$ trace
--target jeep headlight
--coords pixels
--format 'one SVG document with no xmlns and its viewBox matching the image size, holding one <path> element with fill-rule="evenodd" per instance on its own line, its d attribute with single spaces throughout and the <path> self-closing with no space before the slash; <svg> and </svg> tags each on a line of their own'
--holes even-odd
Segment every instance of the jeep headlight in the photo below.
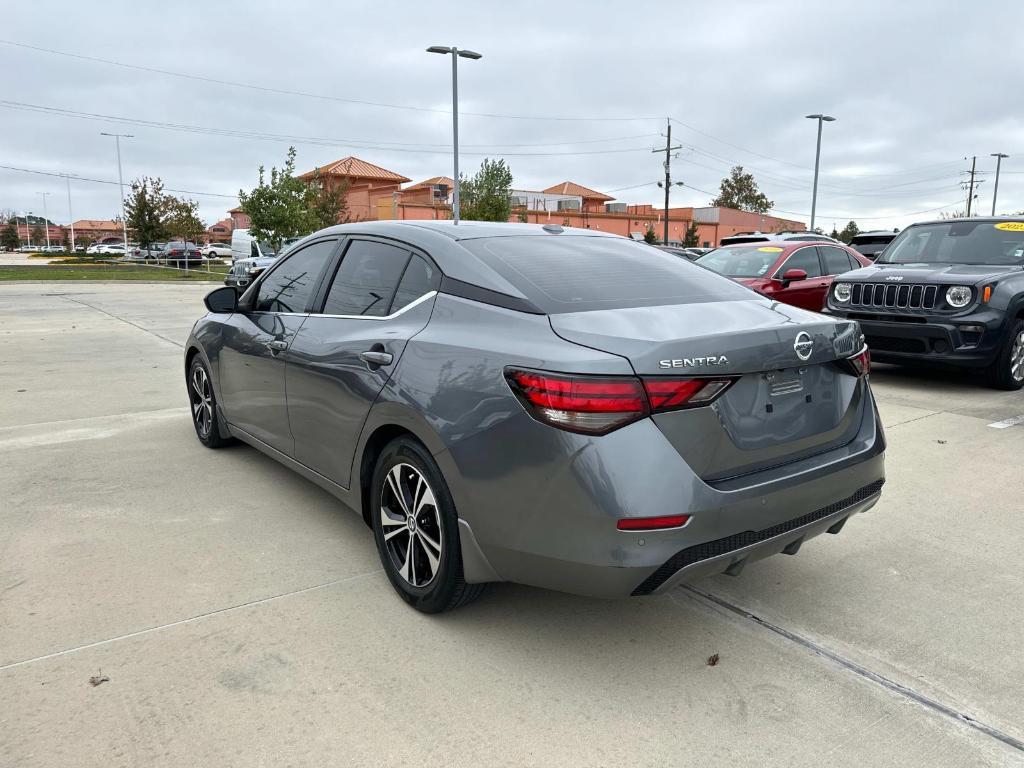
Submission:
<svg viewBox="0 0 1024 768">
<path fill-rule="evenodd" d="M 946 293 L 946 301 L 952 307 L 957 309 L 966 307 L 971 302 L 972 296 L 972 291 L 970 287 L 964 286 L 951 286 Z"/>
<path fill-rule="evenodd" d="M 836 301 L 844 304 L 850 300 L 852 292 L 852 286 L 848 283 L 836 283 L 833 289 L 833 295 Z"/>
</svg>

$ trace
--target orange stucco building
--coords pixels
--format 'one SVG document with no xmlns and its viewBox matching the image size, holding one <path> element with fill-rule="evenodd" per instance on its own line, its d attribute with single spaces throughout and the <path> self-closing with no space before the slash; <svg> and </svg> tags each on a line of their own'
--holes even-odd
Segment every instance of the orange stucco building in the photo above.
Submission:
<svg viewBox="0 0 1024 768">
<path fill-rule="evenodd" d="M 354 221 L 373 219 L 402 220 L 441 220 L 451 218 L 452 177 L 437 176 L 403 187 L 410 179 L 399 174 L 355 157 L 347 157 L 302 174 L 299 178 L 309 183 L 318 178 L 328 185 L 348 184 L 347 201 L 349 218 Z M 640 239 L 648 229 L 653 229 L 660 241 L 664 230 L 664 209 L 648 204 L 615 203 L 613 197 L 571 181 L 563 181 L 540 191 L 512 190 L 513 211 L 510 220 L 534 223 L 557 223 L 568 226 L 594 229 Z M 807 229 L 803 222 L 719 207 L 676 207 L 668 210 L 669 240 L 683 242 L 690 226 L 695 225 L 700 246 L 716 246 L 722 238 L 741 232 L 758 230 L 766 232 Z M 249 218 L 236 207 L 228 212 L 235 228 L 249 227 Z"/>
</svg>

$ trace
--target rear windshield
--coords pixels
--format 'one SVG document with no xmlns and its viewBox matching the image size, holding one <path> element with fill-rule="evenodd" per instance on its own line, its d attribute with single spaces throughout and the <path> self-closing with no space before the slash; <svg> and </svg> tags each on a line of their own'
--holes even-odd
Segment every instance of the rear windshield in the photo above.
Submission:
<svg viewBox="0 0 1024 768">
<path fill-rule="evenodd" d="M 500 237 L 460 241 L 462 245 L 512 284 L 543 312 L 551 314 L 632 307 L 751 299 L 751 292 L 732 281 L 714 274 L 672 254 L 624 238 L 560 235 L 552 236 Z"/>
<path fill-rule="evenodd" d="M 736 278 L 755 278 L 765 276 L 784 251 L 780 246 L 753 245 L 751 246 L 734 246 L 717 249 L 706 254 L 697 260 L 700 265 L 719 274 Z"/>
<path fill-rule="evenodd" d="M 906 229 L 899 235 L 878 259 L 878 263 L 915 263 L 1001 265 L 1024 265 L 1024 222 L 995 222 L 991 221 L 959 221 L 913 226 Z"/>
</svg>

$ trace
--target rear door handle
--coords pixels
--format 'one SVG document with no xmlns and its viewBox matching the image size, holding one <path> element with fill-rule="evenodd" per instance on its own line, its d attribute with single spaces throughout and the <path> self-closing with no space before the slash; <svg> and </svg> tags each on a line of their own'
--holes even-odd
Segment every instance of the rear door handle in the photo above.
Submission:
<svg viewBox="0 0 1024 768">
<path fill-rule="evenodd" d="M 272 353 L 284 351 L 288 348 L 288 343 L 287 341 L 275 339 L 266 343 L 266 346 Z"/>
<path fill-rule="evenodd" d="M 371 365 L 378 365 L 383 366 L 390 365 L 393 360 L 392 354 L 383 351 L 373 350 L 368 350 L 359 354 L 359 358 L 363 361 Z"/>
</svg>

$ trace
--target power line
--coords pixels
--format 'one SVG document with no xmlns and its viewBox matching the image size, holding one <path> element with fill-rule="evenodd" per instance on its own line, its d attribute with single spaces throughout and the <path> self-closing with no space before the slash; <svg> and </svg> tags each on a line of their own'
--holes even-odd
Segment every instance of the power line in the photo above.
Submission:
<svg viewBox="0 0 1024 768">
<path fill-rule="evenodd" d="M 311 145 L 408 153 L 449 155 L 452 149 L 432 149 L 428 147 L 446 145 L 402 146 L 357 140 L 296 136 L 164 122 L 86 112 L 6 100 L 0 100 L 0 107 L 17 110 L 44 113 L 94 121 L 111 122 L 179 132 Z M 498 154 L 509 157 L 566 156 L 614 154 L 649 151 L 648 147 L 631 147 L 606 149 L 545 152 L 508 152 L 495 150 L 491 152 L 463 152 L 468 155 L 485 156 Z"/>
<path fill-rule="evenodd" d="M 824 218 L 867 220 L 876 220 L 897 218 L 920 215 L 925 213 L 929 213 L 960 205 L 963 201 L 954 201 L 954 202 L 933 208 L 917 211 L 907 212 L 882 216 L 860 216 L 845 214 L 818 214 L 819 217 Z M 769 209 L 774 212 L 805 217 L 810 215 L 805 212 L 788 211 L 780 209 Z"/>
<path fill-rule="evenodd" d="M 268 93 L 309 98 L 372 107 L 451 115 L 450 110 L 411 105 L 395 104 L 342 97 L 327 94 L 299 91 L 228 80 L 118 61 L 57 50 L 15 41 L 0 39 L 0 44 L 58 56 L 155 74 Z M 661 119 L 656 117 L 634 116 L 630 117 L 513 115 L 507 114 L 464 112 L 460 110 L 460 115 L 499 119 L 549 121 L 625 122 Z"/>
<path fill-rule="evenodd" d="M 0 165 L 0 169 L 52 177 L 69 178 L 76 181 L 80 181 L 112 185 L 117 185 L 120 183 L 115 180 L 106 180 L 80 176 L 72 174 L 43 171 L 6 165 Z M 183 194 L 233 199 L 237 199 L 237 194 L 233 195 L 217 193 L 165 188 L 165 191 Z"/>
</svg>

